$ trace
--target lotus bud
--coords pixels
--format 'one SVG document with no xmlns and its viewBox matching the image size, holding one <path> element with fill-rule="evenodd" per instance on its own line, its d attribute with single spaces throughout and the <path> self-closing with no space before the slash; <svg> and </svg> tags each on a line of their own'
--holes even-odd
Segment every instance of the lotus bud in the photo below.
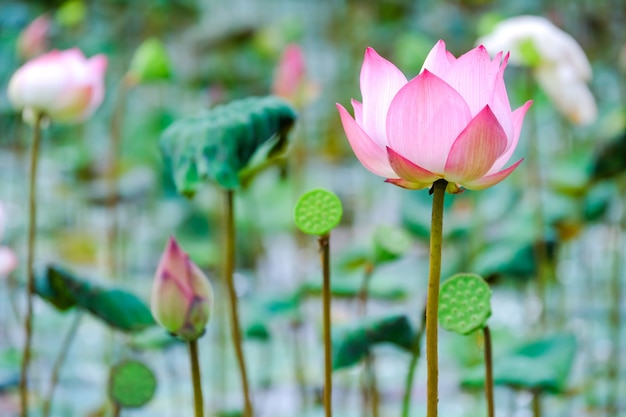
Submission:
<svg viewBox="0 0 626 417">
<path fill-rule="evenodd" d="M 104 95 L 104 76 L 107 65 L 107 58 L 102 55 L 97 55 L 91 58 L 87 59 L 80 50 L 76 48 L 62 51 L 54 50 L 29 61 L 17 70 L 10 79 L 8 86 L 8 98 L 14 107 L 23 111 L 24 120 L 31 122 L 41 115 L 57 122 L 72 123 L 83 121 L 93 113 L 102 102 Z"/>
<path fill-rule="evenodd" d="M 288 100 L 297 107 L 302 107 L 315 99 L 318 94 L 318 87 L 308 79 L 304 54 L 300 46 L 296 44 L 291 44 L 286 47 L 277 66 L 272 87 L 272 94 L 279 96 Z"/>
<path fill-rule="evenodd" d="M 51 18 L 47 15 L 42 15 L 31 22 L 21 33 L 17 41 L 17 51 L 19 56 L 24 60 L 31 59 L 45 52 L 48 48 L 48 36 L 51 25 Z"/>
<path fill-rule="evenodd" d="M 145 83 L 169 79 L 171 76 L 171 65 L 169 57 L 165 48 L 162 42 L 155 38 L 150 38 L 142 43 L 136 51 L 132 59 L 128 75 L 130 83 Z"/>
<path fill-rule="evenodd" d="M 210 318 L 213 304 L 213 291 L 208 279 L 181 248 L 173 237 L 171 237 L 162 256 L 156 273 L 151 295 L 151 311 L 156 321 L 168 331 L 183 340 L 192 341 L 200 337 L 204 332 L 205 327 Z"/>
</svg>

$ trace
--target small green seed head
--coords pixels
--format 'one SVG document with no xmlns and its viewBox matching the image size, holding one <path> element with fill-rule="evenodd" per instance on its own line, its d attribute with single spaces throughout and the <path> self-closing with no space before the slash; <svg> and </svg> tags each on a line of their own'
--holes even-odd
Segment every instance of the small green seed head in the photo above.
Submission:
<svg viewBox="0 0 626 417">
<path fill-rule="evenodd" d="M 469 334 L 476 330 L 485 326 L 487 320 L 491 314 L 491 308 L 490 303 L 491 295 L 491 291 L 488 285 L 483 278 L 476 274 L 464 273 L 454 275 L 443 283 L 440 290 L 439 299 L 439 316 L 440 324 L 444 329 L 465 335 Z"/>
</svg>

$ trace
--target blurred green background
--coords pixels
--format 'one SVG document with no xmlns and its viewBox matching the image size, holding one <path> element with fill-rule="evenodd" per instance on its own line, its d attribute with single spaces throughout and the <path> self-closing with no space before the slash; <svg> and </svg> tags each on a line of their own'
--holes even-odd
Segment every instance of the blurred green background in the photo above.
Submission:
<svg viewBox="0 0 626 417">
<path fill-rule="evenodd" d="M 476 272 L 487 278 L 494 292 L 492 326 L 496 356 L 505 355 L 522 342 L 556 337 L 557 358 L 574 354 L 553 379 L 566 379 L 542 399 L 545 416 L 626 416 L 624 356 L 624 256 L 626 141 L 624 110 L 626 61 L 625 42 L 626 2 L 619 0 L 576 1 L 402 0 L 376 1 L 338 0 L 183 0 L 0 1 L 0 199 L 9 214 L 3 241 L 18 253 L 21 267 L 7 279 L 0 279 L 0 416 L 16 416 L 25 271 L 27 167 L 30 131 L 6 99 L 6 86 L 12 73 L 23 63 L 15 48 L 20 33 L 33 19 L 45 13 L 52 19 L 48 45 L 59 50 L 77 46 L 89 56 L 103 52 L 109 59 L 106 100 L 89 122 L 75 126 L 52 125 L 45 130 L 40 170 L 37 265 L 60 264 L 88 280 L 127 289 L 148 303 L 153 275 L 168 236 L 173 235 L 223 294 L 220 276 L 222 196 L 210 183 L 190 199 L 178 195 L 159 151 L 159 137 L 173 121 L 243 97 L 269 94 L 278 62 L 286 46 L 295 43 L 303 49 L 310 94 L 295 105 L 300 116 L 291 134 L 291 148 L 281 165 L 263 172 L 237 194 L 238 258 L 236 281 L 241 304 L 255 403 L 259 416 L 321 416 L 322 380 L 319 293 L 320 278 L 315 242 L 297 233 L 292 223 L 293 204 L 304 191 L 320 185 L 336 192 L 344 204 L 344 220 L 333 236 L 334 323 L 338 327 L 362 322 L 356 299 L 377 226 L 394 226 L 411 234 L 410 250 L 377 267 L 372 277 L 368 317 L 404 314 L 418 330 L 426 291 L 430 202 L 427 190 L 408 191 L 393 187 L 364 169 L 351 152 L 334 105 L 360 99 L 359 73 L 365 47 L 372 46 L 412 79 L 435 42 L 442 38 L 456 57 L 469 49 L 501 19 L 522 14 L 542 15 L 573 36 L 586 52 L 594 69 L 590 87 L 599 108 L 598 119 L 587 127 L 574 126 L 558 112 L 526 68 L 509 66 L 505 75 L 512 108 L 534 99 L 515 156 L 528 158 L 505 182 L 487 190 L 446 197 L 443 279 L 459 271 Z M 116 334 L 92 316 L 83 317 L 61 373 L 52 416 L 101 416 L 111 412 L 105 395 L 109 368 L 123 358 L 140 358 L 157 372 L 156 397 L 142 409 L 123 411 L 123 416 L 190 416 L 191 394 L 185 350 L 154 329 L 138 334 Z M 485 415 L 483 394 L 476 388 L 474 367 L 482 363 L 482 339 L 476 335 L 463 337 L 441 331 L 440 414 L 448 417 Z M 235 415 L 240 405 L 239 382 L 227 335 L 225 297 L 217 296 L 215 315 L 201 344 L 207 406 L 212 415 Z M 46 395 L 56 354 L 78 311 L 60 312 L 37 298 L 32 388 L 36 405 Z M 374 347 L 382 416 L 399 415 L 408 353 L 383 343 Z M 150 37 L 162 40 L 171 61 L 171 77 L 120 91 L 134 53 Z M 532 376 L 558 362 L 551 353 L 526 368 L 520 385 L 504 382 L 496 388 L 496 415 L 521 417 L 532 415 Z M 336 416 L 370 416 L 361 398 L 362 364 L 357 364 L 335 372 Z M 111 220 L 105 175 L 111 164 L 110 141 L 116 126 L 120 128 L 119 189 L 114 210 L 118 226 L 114 249 L 117 264 L 113 274 L 106 242 Z M 425 363 L 420 360 L 413 398 L 413 416 L 425 416 Z"/>
</svg>

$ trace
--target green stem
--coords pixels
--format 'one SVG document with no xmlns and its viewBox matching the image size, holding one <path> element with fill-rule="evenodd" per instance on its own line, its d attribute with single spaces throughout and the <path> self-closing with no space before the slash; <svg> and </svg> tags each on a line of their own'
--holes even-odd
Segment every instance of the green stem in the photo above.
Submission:
<svg viewBox="0 0 626 417">
<path fill-rule="evenodd" d="M 217 356 L 223 358 L 227 357 L 230 351 L 228 328 L 230 321 L 227 303 L 219 304 L 220 311 L 216 313 L 217 328 Z M 215 369 L 219 383 L 218 388 L 213 390 L 215 395 L 213 398 L 215 409 L 222 409 L 226 407 L 225 396 L 228 390 L 229 383 L 231 379 L 231 374 L 228 369 L 228 365 L 227 361 L 221 360 L 217 362 Z M 217 296 L 228 297 L 223 291 L 227 291 L 223 285 L 216 288 L 219 292 Z M 220 315 L 219 320 L 217 315 Z"/>
<path fill-rule="evenodd" d="M 375 369 L 375 357 L 372 352 L 368 352 L 365 357 L 364 362 L 365 367 L 364 372 L 365 376 L 364 380 L 365 386 L 363 391 L 366 405 L 369 401 L 371 405 L 371 417 L 380 417 L 379 409 L 380 399 L 376 374 Z"/>
<path fill-rule="evenodd" d="M 31 152 L 29 178 L 28 230 L 27 259 L 27 310 L 24 320 L 25 342 L 23 349 L 22 357 L 20 387 L 21 417 L 28 417 L 28 374 L 31 357 L 31 351 L 33 324 L 33 296 L 35 291 L 34 274 L 35 243 L 36 231 L 36 182 L 39 152 L 41 139 L 41 124 L 43 115 L 37 115 L 33 129 L 33 138 Z"/>
<path fill-rule="evenodd" d="M 244 401 L 244 417 L 253 417 L 253 409 L 251 400 L 242 341 L 238 311 L 238 301 L 234 283 L 235 249 L 234 199 L 234 192 L 226 189 L 225 194 L 225 262 L 224 271 L 228 289 L 230 303 L 230 312 L 231 334 L 239 369 L 241 378 Z"/>
<path fill-rule="evenodd" d="M 119 404 L 115 403 L 114 402 L 113 408 L 113 412 L 112 417 L 120 417 L 121 413 L 121 407 Z"/>
<path fill-rule="evenodd" d="M 204 417 L 204 407 L 200 371 L 198 349 L 197 339 L 188 343 L 189 349 L 190 362 L 194 397 L 194 412 L 195 417 Z"/>
<path fill-rule="evenodd" d="M 125 77 L 120 82 L 116 91 L 115 104 L 111 121 L 110 130 L 109 157 L 107 174 L 106 178 L 108 191 L 107 189 L 106 205 L 109 212 L 109 222 L 106 235 L 107 242 L 107 255 L 106 259 L 107 273 L 114 279 L 116 278 L 118 266 L 118 261 L 116 255 L 116 245 L 118 233 L 118 229 L 117 208 L 119 200 L 118 182 L 120 167 L 120 159 L 122 147 L 122 121 L 125 114 L 126 104 L 130 84 Z"/>
<path fill-rule="evenodd" d="M 19 304 L 19 300 L 15 297 L 15 293 L 20 292 L 21 288 L 20 284 L 14 273 L 11 273 L 6 279 L 9 299 L 9 303 L 13 314 L 15 318 L 18 322 L 23 320 L 20 310 Z"/>
<path fill-rule="evenodd" d="M 75 314 L 74 319 L 63 341 L 58 355 L 54 363 L 53 368 L 51 373 L 49 390 L 43 404 L 43 411 L 42 413 L 43 417 L 49 417 L 56 387 L 58 382 L 60 371 L 64 363 L 70 348 L 71 344 L 74 339 L 80 324 L 83 315 L 84 314 L 80 311 Z"/>
<path fill-rule="evenodd" d="M 359 305 L 358 312 L 360 316 L 364 316 L 366 314 L 369 295 L 369 284 L 375 268 L 374 264 L 368 261 L 365 266 L 363 278 L 358 294 Z"/>
<path fill-rule="evenodd" d="M 494 404 L 493 379 L 492 351 L 492 347 L 490 330 L 488 326 L 483 327 L 484 345 L 485 375 L 485 391 L 488 414 L 487 412 L 488 417 L 495 417 Z"/>
<path fill-rule="evenodd" d="M 430 241 L 430 258 L 426 315 L 426 348 L 427 370 L 427 417 L 437 417 L 438 413 L 438 310 L 441 264 L 442 242 L 443 212 L 443 205 L 445 192 L 448 182 L 443 179 L 435 181 L 432 187 L 433 199 Z"/>
<path fill-rule="evenodd" d="M 302 347 L 300 339 L 300 332 L 299 330 L 301 326 L 299 319 L 294 319 L 291 324 L 291 329 L 293 336 L 293 340 L 292 345 L 293 349 L 294 371 L 294 375 L 298 385 L 301 401 L 301 410 L 303 413 L 307 405 L 307 387 L 305 369 L 303 362 L 303 356 Z"/>
<path fill-rule="evenodd" d="M 536 261 L 537 275 L 537 290 L 539 299 L 541 303 L 541 308 L 539 320 L 542 326 L 546 326 L 547 291 L 549 276 L 549 263 L 544 229 L 545 219 L 542 191 L 544 187 L 542 175 L 542 169 L 540 148 L 537 125 L 536 114 L 533 107 L 531 107 L 527 119 L 527 129 L 529 133 L 529 152 L 528 156 L 529 170 L 529 190 L 533 199 L 536 227 L 538 231 L 538 237 L 534 247 L 534 253 Z M 529 71 L 527 84 L 528 94 L 528 98 L 533 98 L 536 91 L 536 86 L 532 71 Z"/>
<path fill-rule="evenodd" d="M 323 302 L 323 327 L 324 349 L 324 393 L 323 397 L 325 417 L 332 417 L 332 350 L 331 327 L 331 301 L 330 278 L 330 239 L 328 234 L 319 237 L 318 243 L 319 243 L 323 275 L 323 292 L 322 296 Z"/>
<path fill-rule="evenodd" d="M 402 417 L 409 417 L 412 388 L 415 374 L 421 351 L 422 341 L 426 324 L 426 303 L 421 314 L 421 323 L 420 327 L 416 333 L 412 344 L 411 357 L 409 369 L 405 383 L 405 387 L 402 410 Z"/>
<path fill-rule="evenodd" d="M 607 402 L 607 415 L 618 415 L 620 392 L 620 355 L 621 351 L 620 346 L 622 323 L 620 311 L 622 303 L 622 263 L 621 259 L 623 251 L 623 243 L 622 238 L 626 216 L 624 202 L 620 201 L 622 204 L 622 211 L 621 218 L 614 226 L 613 231 L 612 253 L 613 251 L 611 278 L 610 284 L 611 294 L 611 304 L 609 316 L 609 321 L 612 337 L 613 346 L 608 363 L 608 372 L 609 388 Z M 624 187 L 620 182 L 620 195 L 624 195 Z"/>
<path fill-rule="evenodd" d="M 535 391 L 531 393 L 533 394 L 532 402 L 533 416 L 534 417 L 541 417 L 542 415 L 541 402 L 541 391 Z"/>
<path fill-rule="evenodd" d="M 364 366 L 363 390 L 362 388 L 364 406 L 367 410 L 368 403 L 371 404 L 371 413 L 372 417 L 379 417 L 379 393 L 374 365 L 375 358 L 372 352 L 368 352 L 365 357 Z M 359 304 L 359 314 L 362 318 L 366 314 L 369 295 L 369 284 L 375 268 L 374 263 L 368 262 L 365 266 L 363 280 L 358 294 Z"/>
</svg>

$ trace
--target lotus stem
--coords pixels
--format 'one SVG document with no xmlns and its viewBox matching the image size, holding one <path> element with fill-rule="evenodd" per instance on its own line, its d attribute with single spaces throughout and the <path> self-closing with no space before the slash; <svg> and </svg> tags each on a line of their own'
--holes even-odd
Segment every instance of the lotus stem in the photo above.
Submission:
<svg viewBox="0 0 626 417">
<path fill-rule="evenodd" d="M 291 324 L 290 328 L 293 336 L 292 346 L 293 350 L 293 356 L 294 376 L 297 383 L 301 399 L 301 409 L 303 413 L 306 408 L 307 404 L 307 385 L 305 369 L 303 361 L 302 344 L 300 340 L 300 330 L 301 324 L 298 319 L 294 319 Z"/>
<path fill-rule="evenodd" d="M 58 355 L 54 363 L 53 368 L 51 373 L 49 390 L 43 404 L 43 409 L 42 413 L 43 417 L 48 417 L 50 414 L 55 391 L 58 382 L 60 371 L 64 363 L 72 343 L 75 338 L 78 329 L 84 312 L 80 311 L 75 314 L 75 315 L 71 325 L 63 341 Z"/>
<path fill-rule="evenodd" d="M 363 391 L 365 402 L 371 404 L 371 417 L 379 417 L 380 413 L 379 410 L 380 398 L 377 381 L 377 378 L 374 365 L 375 363 L 375 357 L 372 352 L 368 352 L 365 357 L 364 362 L 364 387 Z"/>
<path fill-rule="evenodd" d="M 323 327 L 324 349 L 324 386 L 323 397 L 325 417 L 332 417 L 332 348 L 331 325 L 331 300 L 330 277 L 330 236 L 327 234 L 319 237 L 318 241 L 320 249 L 320 253 L 323 275 L 323 291 L 322 295 L 323 305 Z"/>
<path fill-rule="evenodd" d="M 41 123 L 44 116 L 41 114 L 37 114 L 33 128 L 33 134 L 30 163 L 29 178 L 28 229 L 27 258 L 27 308 L 24 323 L 25 340 L 22 355 L 20 386 L 21 417 L 28 417 L 28 374 L 31 357 L 33 322 L 33 297 L 35 290 L 34 263 L 35 253 L 36 223 L 36 197 L 37 173 L 41 135 Z"/>
<path fill-rule="evenodd" d="M 491 336 L 489 326 L 483 327 L 484 345 L 485 374 L 485 391 L 488 414 L 487 412 L 488 417 L 495 417 L 493 383 L 493 373 L 492 350 Z"/>
<path fill-rule="evenodd" d="M 126 78 L 123 78 L 118 85 L 116 92 L 115 103 L 110 125 L 109 162 L 106 179 L 107 181 L 107 187 L 106 206 L 109 213 L 109 221 L 106 234 L 107 253 L 106 262 L 107 272 L 115 280 L 118 268 L 118 260 L 116 254 L 116 246 L 118 235 L 118 229 L 117 208 L 119 200 L 119 192 L 118 182 L 120 167 L 120 159 L 122 147 L 122 122 L 125 114 L 126 104 L 128 93 L 130 87 Z"/>
<path fill-rule="evenodd" d="M 620 394 L 619 383 L 621 371 L 620 360 L 620 353 L 622 321 L 620 312 L 622 303 L 622 264 L 621 259 L 623 251 L 623 237 L 622 237 L 626 215 L 622 209 L 621 217 L 612 230 L 613 239 L 612 246 L 612 268 L 610 281 L 611 295 L 611 304 L 609 316 L 609 323 L 612 335 L 612 344 L 613 344 L 609 361 L 608 371 L 609 389 L 607 401 L 607 413 L 610 415 L 618 415 Z M 623 183 L 620 183 L 620 195 L 623 195 L 624 188 Z"/>
<path fill-rule="evenodd" d="M 414 377 L 420 356 L 423 336 L 426 324 L 426 303 L 421 314 L 421 323 L 420 327 L 416 333 L 413 341 L 409 369 L 405 383 L 405 389 L 402 410 L 402 417 L 409 417 L 410 411 L 410 404 Z"/>
<path fill-rule="evenodd" d="M 431 190 L 433 197 L 430 244 L 430 258 L 426 312 L 426 348 L 427 370 L 427 417 L 437 417 L 438 413 L 438 308 L 440 281 L 442 245 L 443 205 L 445 193 L 448 182 L 442 178 L 433 183 Z"/>
<path fill-rule="evenodd" d="M 539 320 L 543 327 L 546 323 L 546 309 L 547 305 L 546 301 L 549 272 L 547 246 L 544 229 L 545 221 L 544 207 L 542 193 L 544 187 L 542 175 L 542 171 L 540 146 L 538 136 L 536 114 L 532 106 L 528 111 L 530 114 L 527 120 L 529 135 L 529 153 L 528 158 L 530 175 L 529 176 L 529 189 L 533 198 L 536 228 L 538 229 L 538 237 L 534 249 L 534 253 L 536 262 L 537 282 L 537 291 L 541 304 L 541 310 Z M 528 95 L 531 99 L 537 90 L 532 72 L 528 71 Z"/>
<path fill-rule="evenodd" d="M 533 417 L 541 417 L 542 415 L 541 402 L 541 391 L 538 390 L 531 393 L 533 394 L 532 401 Z"/>
<path fill-rule="evenodd" d="M 230 339 L 229 331 L 230 313 L 229 306 L 225 305 L 231 303 L 227 303 L 217 306 L 221 311 L 216 314 L 217 326 L 217 339 L 218 357 L 226 357 L 230 352 Z M 218 376 L 219 386 L 213 390 L 215 395 L 213 399 L 215 409 L 223 409 L 226 405 L 224 395 L 227 391 L 231 378 L 231 374 L 228 369 L 228 363 L 225 361 L 217 361 L 215 372 Z M 226 297 L 227 290 L 224 285 L 220 285 L 218 289 L 220 296 Z M 217 315 L 220 315 L 219 320 Z"/>
<path fill-rule="evenodd" d="M 231 333 L 236 356 L 240 373 L 244 400 L 244 417 L 253 417 L 253 408 L 251 400 L 242 341 L 238 311 L 238 301 L 234 281 L 235 251 L 235 237 L 234 210 L 234 192 L 231 190 L 225 190 L 225 262 L 224 269 L 225 279 L 227 283 L 230 303 L 230 311 Z"/>
<path fill-rule="evenodd" d="M 360 316 L 364 316 L 366 314 L 369 295 L 369 284 L 375 268 L 374 264 L 368 261 L 365 266 L 363 278 L 358 294 L 359 306 L 359 310 L 358 312 Z"/>
<path fill-rule="evenodd" d="M 200 371 L 197 339 L 188 343 L 189 349 L 190 362 L 193 387 L 194 409 L 194 413 L 195 417 L 204 417 L 204 407 Z"/>
<path fill-rule="evenodd" d="M 379 417 L 379 392 L 377 384 L 377 380 L 374 366 L 375 358 L 372 352 L 367 352 L 364 361 L 363 395 L 364 405 L 371 404 L 371 413 L 372 417 Z M 365 266 L 364 274 L 362 284 L 358 294 L 359 304 L 359 315 L 362 317 L 366 315 L 369 292 L 369 284 L 375 268 L 374 263 L 368 262 Z"/>
</svg>

